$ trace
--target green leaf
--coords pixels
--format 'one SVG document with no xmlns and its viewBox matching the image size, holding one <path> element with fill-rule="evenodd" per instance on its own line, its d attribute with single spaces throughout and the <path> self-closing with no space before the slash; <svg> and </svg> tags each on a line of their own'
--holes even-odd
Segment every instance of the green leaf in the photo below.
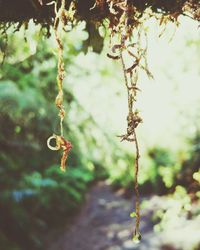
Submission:
<svg viewBox="0 0 200 250">
<path fill-rule="evenodd" d="M 131 219 L 132 218 L 136 217 L 136 213 L 135 212 L 131 212 L 130 215 Z"/>
</svg>

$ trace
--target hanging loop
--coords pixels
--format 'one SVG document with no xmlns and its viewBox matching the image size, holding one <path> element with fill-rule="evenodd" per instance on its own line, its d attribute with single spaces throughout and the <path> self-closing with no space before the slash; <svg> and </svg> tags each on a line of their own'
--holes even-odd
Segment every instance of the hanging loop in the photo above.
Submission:
<svg viewBox="0 0 200 250">
<path fill-rule="evenodd" d="M 60 146 L 57 142 L 57 136 L 54 134 L 48 138 L 47 143 L 48 148 L 54 151 L 56 151 L 60 149 Z M 52 140 L 55 140 L 56 144 L 55 146 L 52 146 L 51 143 Z"/>
</svg>

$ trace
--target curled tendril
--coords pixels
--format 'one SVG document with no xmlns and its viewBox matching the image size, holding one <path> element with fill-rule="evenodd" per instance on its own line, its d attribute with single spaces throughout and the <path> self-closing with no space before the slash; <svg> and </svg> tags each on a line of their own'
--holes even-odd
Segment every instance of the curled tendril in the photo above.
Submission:
<svg viewBox="0 0 200 250">
<path fill-rule="evenodd" d="M 62 171 L 65 171 L 66 169 L 66 162 L 68 155 L 68 154 L 72 147 L 71 143 L 69 141 L 65 140 L 63 136 L 59 136 L 54 134 L 48 138 L 47 143 L 48 148 L 54 151 L 57 151 L 61 149 L 63 150 L 62 158 L 61 159 L 61 163 L 60 167 Z M 55 146 L 52 146 L 51 143 L 54 139 L 55 141 Z"/>
</svg>

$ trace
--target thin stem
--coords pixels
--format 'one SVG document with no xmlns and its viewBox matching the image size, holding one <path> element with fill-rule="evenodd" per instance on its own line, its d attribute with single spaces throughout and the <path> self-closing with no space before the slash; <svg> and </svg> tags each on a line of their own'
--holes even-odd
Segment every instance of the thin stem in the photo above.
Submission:
<svg viewBox="0 0 200 250">
<path fill-rule="evenodd" d="M 60 133 L 62 137 L 63 135 L 63 122 L 65 115 L 65 111 L 63 103 L 63 83 L 65 71 L 64 66 L 63 51 L 63 47 L 62 43 L 58 29 L 60 24 L 63 24 L 63 13 L 65 9 L 65 0 L 62 0 L 61 5 L 59 10 L 57 12 L 57 5 L 55 5 L 55 11 L 56 15 L 54 23 L 54 28 L 58 51 L 58 62 L 57 66 L 58 70 L 57 78 L 58 94 L 56 98 L 56 105 L 59 109 L 60 125 Z"/>
<path fill-rule="evenodd" d="M 139 150 L 139 146 L 135 129 L 135 124 L 131 123 L 131 126 L 129 123 L 129 119 L 128 122 L 127 135 L 121 138 L 123 138 L 128 141 L 133 141 L 135 145 L 136 153 L 136 155 L 134 167 L 134 173 L 135 179 L 134 184 L 135 198 L 135 202 L 134 206 L 135 208 L 136 218 L 134 234 L 136 235 L 140 235 L 139 231 L 140 223 L 140 205 L 139 192 L 138 183 L 139 163 L 140 154 Z M 134 94 L 132 94 L 128 84 L 128 79 L 125 64 L 122 53 L 123 51 L 123 43 L 121 43 L 120 53 L 120 57 L 122 65 L 125 83 L 126 87 L 127 87 L 128 99 L 128 118 L 132 117 L 133 113 L 133 102 L 135 101 L 136 91 L 134 91 Z M 131 79 L 131 82 L 132 86 L 136 87 L 137 79 L 137 72 L 138 71 L 134 70 L 136 76 L 134 84 Z M 133 139 L 130 139 L 131 134 L 133 137 Z M 131 78 L 132 78 L 132 72 L 131 74 Z M 129 133 L 128 131 L 132 131 Z"/>
<path fill-rule="evenodd" d="M 137 136 L 135 131 L 135 129 L 133 133 L 134 135 L 135 142 L 136 156 L 134 169 L 135 183 L 134 181 L 135 198 L 135 204 L 136 220 L 135 229 L 135 233 L 139 233 L 140 221 L 140 201 L 139 196 L 138 181 L 139 165 L 139 160 L 140 156 L 139 147 Z"/>
</svg>

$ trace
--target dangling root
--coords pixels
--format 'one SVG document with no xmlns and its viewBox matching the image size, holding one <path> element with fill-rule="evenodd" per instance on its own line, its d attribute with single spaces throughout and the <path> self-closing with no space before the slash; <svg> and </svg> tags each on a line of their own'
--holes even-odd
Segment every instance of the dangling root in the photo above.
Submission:
<svg viewBox="0 0 200 250">
<path fill-rule="evenodd" d="M 140 227 L 140 200 L 139 196 L 138 181 L 139 163 L 139 161 L 140 155 L 138 142 L 137 137 L 135 130 L 134 130 L 133 134 L 134 134 L 135 141 L 136 155 L 134 171 L 135 181 L 134 187 L 135 193 L 135 208 L 136 218 L 134 234 L 133 239 L 135 238 L 140 241 L 141 240 Z"/>
<path fill-rule="evenodd" d="M 135 198 L 135 217 L 136 217 L 134 233 L 133 240 L 136 242 L 140 241 L 141 237 L 140 230 L 140 206 L 139 195 L 138 184 L 139 162 L 140 155 L 139 151 L 139 147 L 137 138 L 136 131 L 135 131 L 137 127 L 142 121 L 138 113 L 138 111 L 133 111 L 133 103 L 135 100 L 138 88 L 137 89 L 136 84 L 138 82 L 132 82 L 131 80 L 131 86 L 129 86 L 127 72 L 124 61 L 122 53 L 122 49 L 120 49 L 120 56 L 124 74 L 125 84 L 127 88 L 128 96 L 128 110 L 129 110 L 127 118 L 127 133 L 124 135 L 120 136 L 121 140 L 122 141 L 127 140 L 125 141 L 133 142 L 135 145 L 136 151 L 136 155 L 134 167 L 134 174 L 135 178 L 134 182 Z M 137 75 L 137 72 L 132 69 L 130 74 L 134 73 Z M 138 66 L 139 61 L 136 66 L 134 68 L 134 70 L 137 65 Z M 134 78 L 137 80 L 137 76 Z M 123 44 L 122 47 L 123 49 Z"/>
<path fill-rule="evenodd" d="M 57 4 L 55 4 L 55 9 L 56 15 L 54 23 L 55 38 L 56 38 L 58 53 L 58 71 L 57 78 L 58 94 L 56 98 L 55 103 L 59 110 L 60 124 L 60 128 L 61 136 L 63 136 L 63 122 L 65 115 L 65 111 L 63 103 L 63 82 L 65 74 L 64 64 L 63 55 L 63 47 L 61 39 L 59 35 L 59 30 L 58 32 L 59 27 L 59 23 L 63 25 L 63 19 L 65 8 L 65 0 L 62 0 L 61 5 L 59 10 L 57 12 Z"/>
<path fill-rule="evenodd" d="M 65 16 L 65 0 L 62 0 L 59 10 L 57 10 L 57 4 L 55 1 L 55 11 L 56 15 L 54 23 L 55 38 L 56 38 L 58 53 L 58 64 L 57 68 L 58 68 L 57 78 L 58 94 L 55 101 L 56 106 L 59 110 L 60 124 L 60 136 L 54 134 L 47 140 L 47 144 L 50 150 L 58 150 L 62 149 L 63 151 L 62 157 L 61 160 L 61 165 L 60 167 L 62 171 L 65 171 L 65 166 L 68 155 L 69 152 L 72 147 L 71 143 L 66 140 L 65 139 L 63 135 L 63 122 L 65 115 L 65 111 L 63 103 L 63 83 L 65 72 L 64 66 L 63 51 L 63 47 L 59 32 L 59 26 L 62 25 L 61 29 L 62 28 L 64 28 Z M 50 143 L 54 138 L 56 141 L 56 146 L 54 147 L 51 146 Z"/>
<path fill-rule="evenodd" d="M 122 67 L 124 75 L 124 80 L 127 91 L 128 99 L 127 129 L 126 134 L 119 136 L 123 142 L 124 141 L 133 142 L 135 145 L 136 154 L 134 166 L 134 180 L 135 202 L 134 201 L 135 212 L 131 213 L 131 217 L 135 217 L 135 226 L 133 232 L 133 238 L 134 242 L 138 243 L 141 239 L 140 228 L 140 206 L 138 185 L 139 163 L 140 154 L 139 151 L 139 147 L 136 133 L 136 129 L 141 122 L 142 124 L 142 120 L 134 106 L 139 88 L 137 87 L 138 73 L 139 69 L 143 69 L 149 76 L 151 76 L 146 60 L 146 46 L 144 49 L 141 45 L 142 21 L 140 20 L 141 16 L 139 15 L 137 11 L 134 7 L 128 0 L 120 1 L 115 1 L 109 0 L 110 5 L 109 6 L 110 13 L 113 17 L 113 21 L 117 17 L 120 21 L 120 22 L 111 26 L 111 37 L 120 34 L 120 44 L 114 44 L 111 49 L 111 53 L 106 54 L 108 57 L 114 60 L 121 60 Z M 124 51 L 133 61 L 132 65 L 127 68 L 125 64 L 124 55 Z M 134 30 L 136 35 L 134 36 L 135 42 L 130 41 Z M 131 13 L 135 13 L 134 18 Z M 145 36 L 147 35 L 143 29 Z M 96 1 L 97 5 L 99 3 Z M 147 46 L 147 40 L 146 43 Z"/>
</svg>

